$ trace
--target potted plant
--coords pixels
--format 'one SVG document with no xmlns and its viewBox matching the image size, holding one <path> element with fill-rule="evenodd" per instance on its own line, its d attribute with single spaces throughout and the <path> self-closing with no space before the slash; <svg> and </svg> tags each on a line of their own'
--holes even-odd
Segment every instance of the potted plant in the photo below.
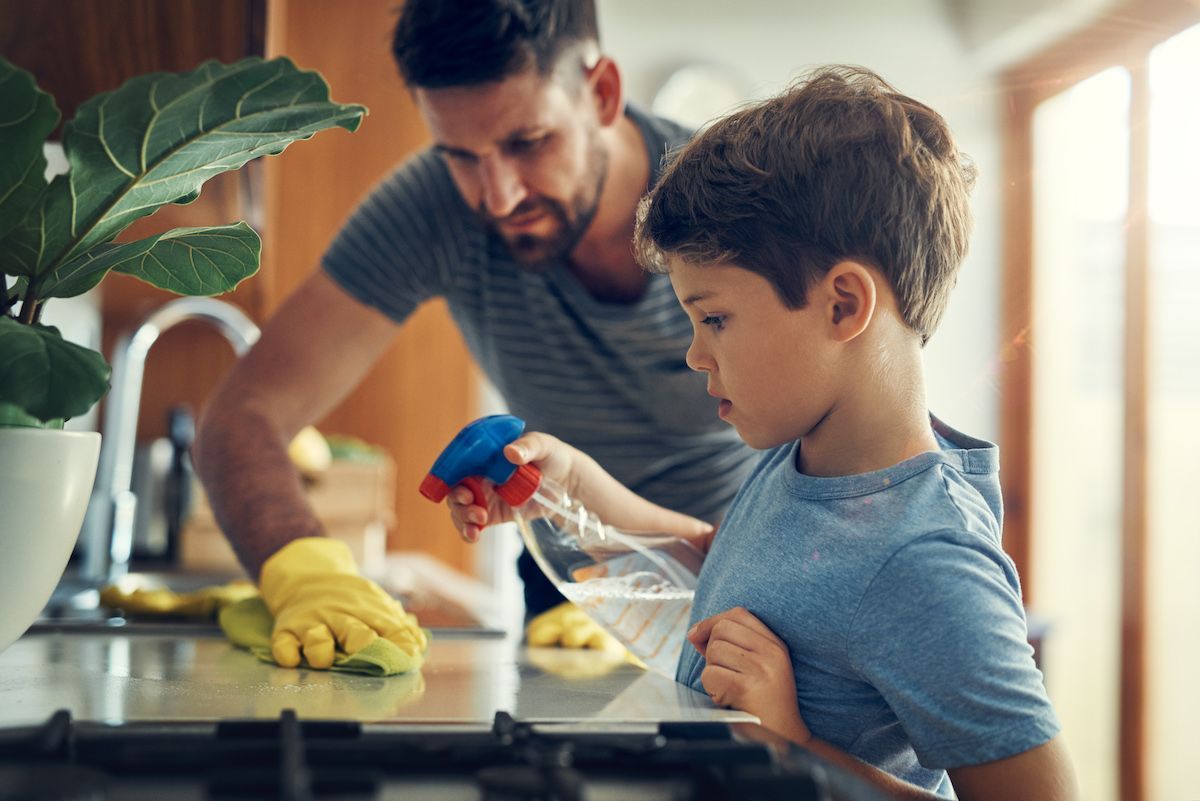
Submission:
<svg viewBox="0 0 1200 801">
<path fill-rule="evenodd" d="M 182 295 L 212 295 L 226 292 L 258 270 L 261 239 L 244 221 L 215 227 L 180 228 L 133 242 L 113 242 L 128 225 L 165 204 L 192 202 L 207 179 L 264 155 L 278 154 L 292 142 L 334 125 L 355 131 L 367 109 L 330 102 L 327 84 L 319 74 L 299 70 L 289 59 L 248 58 L 229 65 L 210 61 L 189 72 L 144 74 L 83 103 L 64 129 L 63 144 L 70 171 L 46 182 L 43 142 L 60 120 L 53 98 L 38 88 L 31 75 L 0 58 L 0 271 L 4 276 L 0 294 L 0 610 L 0 651 L 17 639 L 43 608 L 63 572 L 80 529 L 95 474 L 100 434 L 63 430 L 63 421 L 86 412 L 107 392 L 110 368 L 100 354 L 64 340 L 56 329 L 39 322 L 47 300 L 83 294 L 114 270 Z"/>
</svg>

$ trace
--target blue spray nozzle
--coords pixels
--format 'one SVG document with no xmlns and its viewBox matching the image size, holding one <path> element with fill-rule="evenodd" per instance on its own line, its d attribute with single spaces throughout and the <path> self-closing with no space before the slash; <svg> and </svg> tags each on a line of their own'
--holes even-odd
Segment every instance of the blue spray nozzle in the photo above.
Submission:
<svg viewBox="0 0 1200 801">
<path fill-rule="evenodd" d="M 420 493 L 434 502 L 441 502 L 453 487 L 472 478 L 487 478 L 497 486 L 497 491 L 505 501 L 514 506 L 524 503 L 536 488 L 540 477 L 540 471 L 526 464 L 519 468 L 504 457 L 503 448 L 524 433 L 525 421 L 511 415 L 491 415 L 477 420 L 464 427 L 440 454 L 420 486 Z"/>
</svg>

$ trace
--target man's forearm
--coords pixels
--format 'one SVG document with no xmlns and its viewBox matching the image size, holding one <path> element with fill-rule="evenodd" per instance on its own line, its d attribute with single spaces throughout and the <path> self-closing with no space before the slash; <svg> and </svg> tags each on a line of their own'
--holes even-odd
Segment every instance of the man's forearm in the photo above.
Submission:
<svg viewBox="0 0 1200 801">
<path fill-rule="evenodd" d="M 201 423 L 194 454 L 197 469 L 217 521 L 248 574 L 257 581 L 263 563 L 280 548 L 296 538 L 323 535 L 323 529 L 305 498 L 298 474 L 287 455 L 285 438 L 272 421 L 247 410 L 210 409 Z"/>
</svg>

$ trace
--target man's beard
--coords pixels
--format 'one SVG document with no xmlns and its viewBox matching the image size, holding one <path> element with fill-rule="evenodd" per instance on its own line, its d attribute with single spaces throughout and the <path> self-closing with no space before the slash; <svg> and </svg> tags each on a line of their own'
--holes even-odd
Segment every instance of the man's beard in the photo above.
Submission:
<svg viewBox="0 0 1200 801">
<path fill-rule="evenodd" d="M 524 200 L 507 218 L 520 218 L 536 212 L 542 212 L 556 223 L 548 234 L 505 233 L 502 224 L 505 218 L 498 219 L 489 215 L 481 208 L 478 213 L 491 230 L 505 243 L 511 255 L 521 268 L 530 273 L 543 273 L 563 263 L 581 239 L 595 216 L 607 173 L 607 152 L 596 142 L 587 161 L 592 167 L 585 179 L 581 190 L 566 204 L 557 200 L 541 197 Z"/>
</svg>

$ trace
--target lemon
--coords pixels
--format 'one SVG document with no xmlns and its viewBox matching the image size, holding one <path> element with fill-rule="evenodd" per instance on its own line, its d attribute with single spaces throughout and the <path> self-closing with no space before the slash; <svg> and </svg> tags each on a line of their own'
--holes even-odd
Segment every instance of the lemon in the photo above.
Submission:
<svg viewBox="0 0 1200 801">
<path fill-rule="evenodd" d="M 332 461 L 332 452 L 324 436 L 314 426 L 306 426 L 297 433 L 288 446 L 287 453 L 289 458 L 302 475 L 309 478 L 314 478 L 328 469 Z"/>
</svg>

